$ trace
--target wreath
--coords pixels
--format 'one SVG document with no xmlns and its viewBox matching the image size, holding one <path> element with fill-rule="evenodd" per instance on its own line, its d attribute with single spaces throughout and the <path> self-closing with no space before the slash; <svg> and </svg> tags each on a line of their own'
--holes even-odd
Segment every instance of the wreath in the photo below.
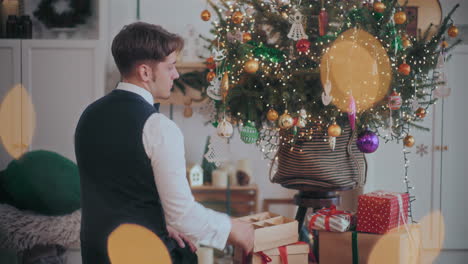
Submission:
<svg viewBox="0 0 468 264">
<path fill-rule="evenodd" d="M 85 23 L 86 19 L 91 15 L 90 0 L 42 0 L 34 13 L 35 17 L 49 28 L 68 28 L 77 26 L 77 25 Z M 59 6 L 63 10 L 57 10 Z M 68 2 L 68 6 L 63 6 L 67 4 Z"/>
</svg>

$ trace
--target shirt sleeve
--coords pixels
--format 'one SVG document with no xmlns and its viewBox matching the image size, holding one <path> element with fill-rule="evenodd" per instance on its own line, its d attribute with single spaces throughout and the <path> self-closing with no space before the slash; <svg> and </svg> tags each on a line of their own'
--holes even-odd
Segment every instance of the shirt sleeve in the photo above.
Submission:
<svg viewBox="0 0 468 264">
<path fill-rule="evenodd" d="M 143 143 L 147 154 L 151 161 L 155 181 L 164 212 L 167 224 L 191 238 L 194 242 L 220 249 L 225 247 L 231 228 L 231 223 L 230 219 L 227 215 L 216 212 L 203 206 L 195 201 L 188 183 L 186 176 L 186 169 L 184 143 L 184 139 L 180 130 L 174 122 L 163 115 L 156 113 L 149 117 L 145 124 L 143 132 Z"/>
</svg>

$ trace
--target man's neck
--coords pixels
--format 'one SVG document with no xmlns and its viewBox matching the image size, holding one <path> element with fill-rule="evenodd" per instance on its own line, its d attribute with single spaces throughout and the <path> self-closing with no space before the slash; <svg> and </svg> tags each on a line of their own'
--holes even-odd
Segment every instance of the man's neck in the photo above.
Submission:
<svg viewBox="0 0 468 264">
<path fill-rule="evenodd" d="M 140 81 L 129 78 L 122 78 L 121 82 L 128 83 L 135 85 L 146 90 L 151 93 L 151 92 L 147 84 L 143 82 L 140 82 Z"/>
</svg>

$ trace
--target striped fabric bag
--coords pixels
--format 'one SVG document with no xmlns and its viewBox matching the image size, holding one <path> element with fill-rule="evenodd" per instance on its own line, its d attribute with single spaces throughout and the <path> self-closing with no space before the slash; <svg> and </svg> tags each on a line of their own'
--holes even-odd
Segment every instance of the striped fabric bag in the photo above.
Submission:
<svg viewBox="0 0 468 264">
<path fill-rule="evenodd" d="M 336 144 L 334 152 L 331 150 L 327 139 L 326 129 L 319 127 L 314 127 L 311 141 L 298 140 L 292 145 L 285 140 L 283 145 L 281 143 L 277 155 L 277 170 L 272 179 L 270 170 L 270 180 L 274 183 L 280 184 L 284 187 L 299 190 L 332 191 L 353 189 L 364 185 L 366 180 L 367 168 L 367 163 L 364 154 L 360 152 L 356 145 L 356 129 L 353 133 L 349 127 L 344 125 L 342 135 L 336 138 Z"/>
</svg>

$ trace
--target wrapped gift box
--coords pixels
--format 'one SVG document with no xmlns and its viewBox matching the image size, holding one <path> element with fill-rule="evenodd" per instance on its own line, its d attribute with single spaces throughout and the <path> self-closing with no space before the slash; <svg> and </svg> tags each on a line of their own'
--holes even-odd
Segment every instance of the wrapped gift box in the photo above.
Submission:
<svg viewBox="0 0 468 264">
<path fill-rule="evenodd" d="M 264 264 L 265 262 L 269 264 L 286 264 L 282 259 L 285 258 L 287 259 L 287 264 L 304 264 L 308 264 L 309 245 L 303 242 L 299 242 L 294 244 L 289 245 L 278 248 L 267 250 L 255 253 L 249 257 L 245 259 L 241 251 L 235 251 L 234 258 L 234 264 Z"/>
<path fill-rule="evenodd" d="M 363 264 L 367 263 L 372 264 L 376 263 L 383 264 L 415 264 L 419 263 L 421 239 L 420 229 L 419 225 L 409 225 L 408 230 L 403 227 L 393 230 L 384 235 L 353 232 L 349 231 L 343 233 L 319 231 L 319 264 L 340 264 L 347 263 L 352 264 L 356 263 Z"/>
<path fill-rule="evenodd" d="M 344 211 L 336 210 L 336 206 L 331 206 L 333 207 L 321 209 L 307 217 L 307 219 L 309 230 L 321 230 L 335 232 L 343 232 L 348 231 L 351 225 L 352 219 L 353 218 L 352 214 Z"/>
<path fill-rule="evenodd" d="M 292 244 L 298 241 L 298 223 L 296 220 L 268 212 L 267 212 L 257 214 L 239 218 L 240 220 L 248 222 L 252 224 L 254 228 L 254 252 L 257 252 L 277 248 L 281 246 Z"/>
<path fill-rule="evenodd" d="M 360 195 L 358 199 L 357 226 L 357 231 L 378 234 L 383 234 L 407 222 L 408 217 L 409 195 L 406 193 L 398 193 L 382 191 L 377 191 L 368 194 Z"/>
</svg>

